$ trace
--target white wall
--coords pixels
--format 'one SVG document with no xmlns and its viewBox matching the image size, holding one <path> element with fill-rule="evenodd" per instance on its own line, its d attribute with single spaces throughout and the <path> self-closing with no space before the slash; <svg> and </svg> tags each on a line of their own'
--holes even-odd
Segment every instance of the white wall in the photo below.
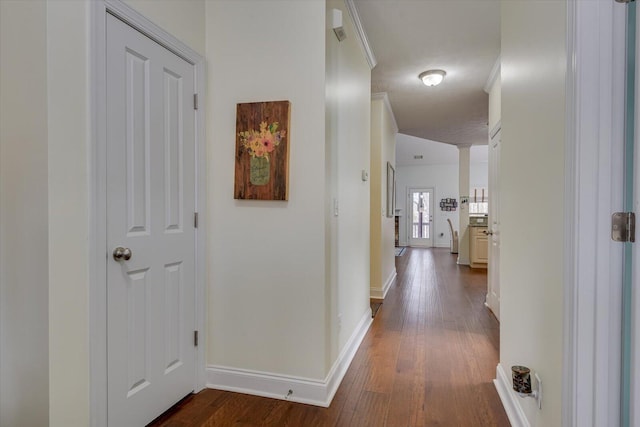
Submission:
<svg viewBox="0 0 640 427">
<path fill-rule="evenodd" d="M 485 196 L 489 195 L 487 191 L 488 173 L 488 163 L 484 162 L 482 163 L 472 163 L 470 166 L 470 196 L 472 199 L 473 195 L 473 188 L 485 188 Z M 481 195 L 479 192 L 477 196 L 479 201 Z"/>
<path fill-rule="evenodd" d="M 326 375 L 325 295 L 325 3 L 319 0 L 302 2 L 249 0 L 206 2 L 206 14 L 208 73 L 207 121 L 208 178 L 208 240 L 207 262 L 209 269 L 208 322 L 208 364 L 318 379 Z M 265 101 L 270 100 L 291 100 L 289 202 L 235 201 L 233 195 L 236 104 L 240 102 Z"/>
<path fill-rule="evenodd" d="M 0 123 L 0 426 L 44 426 L 48 424 L 49 399 L 48 338 L 48 282 L 47 153 L 47 134 L 46 3 L 42 1 L 0 1 L 0 8 Z"/>
<path fill-rule="evenodd" d="M 370 176 L 371 186 L 371 224 L 370 228 L 371 240 L 371 276 L 370 281 L 371 297 L 382 298 L 396 274 L 394 249 L 395 243 L 395 211 L 391 213 L 392 217 L 387 217 L 387 165 L 388 161 L 395 169 L 395 138 L 397 131 L 397 126 L 386 94 L 380 95 L 374 94 L 371 104 L 371 172 Z"/>
<path fill-rule="evenodd" d="M 480 202 L 481 194 L 481 189 L 484 189 L 485 193 L 485 197 L 488 196 L 488 174 L 489 170 L 488 165 L 488 145 L 475 145 L 471 147 L 470 158 L 469 185 L 470 183 L 469 192 L 470 202 L 473 201 L 474 193 L 474 189 L 478 189 L 477 194 L 478 202 Z"/>
<path fill-rule="evenodd" d="M 533 399 L 520 400 L 531 426 L 561 426 L 563 351 L 563 317 L 564 177 L 565 123 L 566 1 L 516 2 L 505 0 L 502 4 L 502 144 L 500 165 L 501 181 L 501 261 L 500 265 L 501 313 L 500 363 L 507 370 L 513 365 L 525 365 L 540 375 L 544 385 L 544 401 L 539 411 Z M 529 200 L 536 200 L 536 209 L 526 209 Z"/>
<path fill-rule="evenodd" d="M 338 253 L 332 254 L 332 270 L 337 270 L 336 310 L 327 309 L 328 325 L 337 324 L 337 347 L 338 353 L 343 349 L 361 321 L 370 311 L 369 297 L 370 271 L 370 181 L 361 181 L 361 171 L 370 169 L 371 101 L 371 71 L 365 57 L 349 14 L 342 0 L 330 0 L 326 2 L 327 14 L 332 9 L 342 10 L 343 25 L 348 38 L 339 42 L 335 36 L 328 16 L 326 23 L 326 72 L 327 144 L 335 155 L 327 158 L 326 173 L 335 184 L 327 189 L 326 205 L 330 212 L 337 191 L 339 213 L 337 217 L 329 213 L 337 232 L 337 247 L 330 242 L 326 244 Z M 328 372 L 339 355 L 332 352 L 328 358 L 326 368 Z"/>
</svg>

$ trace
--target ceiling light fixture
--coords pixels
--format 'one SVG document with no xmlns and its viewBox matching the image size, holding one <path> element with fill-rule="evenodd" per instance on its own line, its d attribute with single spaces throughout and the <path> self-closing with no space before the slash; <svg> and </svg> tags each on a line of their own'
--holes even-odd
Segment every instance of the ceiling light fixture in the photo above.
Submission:
<svg viewBox="0 0 640 427">
<path fill-rule="evenodd" d="M 445 70 L 429 70 L 420 74 L 419 77 L 426 86 L 436 86 L 442 82 L 446 74 Z"/>
</svg>

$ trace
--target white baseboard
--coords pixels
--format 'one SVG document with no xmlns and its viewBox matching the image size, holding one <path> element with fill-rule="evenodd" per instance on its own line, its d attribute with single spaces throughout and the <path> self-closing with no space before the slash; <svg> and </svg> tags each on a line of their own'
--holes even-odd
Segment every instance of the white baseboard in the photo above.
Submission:
<svg viewBox="0 0 640 427">
<path fill-rule="evenodd" d="M 255 371 L 212 365 L 207 366 L 207 388 L 243 393 L 325 407 L 329 406 L 354 356 L 369 328 L 372 321 L 370 308 L 362 317 L 329 373 L 324 380 L 319 380 Z"/>
<path fill-rule="evenodd" d="M 390 287 L 397 275 L 395 267 L 387 279 L 382 289 L 374 288 L 370 288 L 370 297 L 377 299 L 384 299 L 390 288 Z"/>
<path fill-rule="evenodd" d="M 469 258 L 463 258 L 459 255 L 457 260 L 457 264 L 460 265 L 470 265 L 470 261 Z"/>
<path fill-rule="evenodd" d="M 349 339 L 342 350 L 338 358 L 334 363 L 325 381 L 328 393 L 325 407 L 329 406 L 351 363 L 373 320 L 371 309 L 369 306 L 361 318 Z"/>
<path fill-rule="evenodd" d="M 502 366 L 498 363 L 496 370 L 496 379 L 494 380 L 494 384 L 498 392 L 501 401 L 512 427 L 530 427 L 530 423 L 528 421 L 520 404 L 519 399 L 520 399 L 512 389 L 511 378 L 505 372 Z"/>
</svg>

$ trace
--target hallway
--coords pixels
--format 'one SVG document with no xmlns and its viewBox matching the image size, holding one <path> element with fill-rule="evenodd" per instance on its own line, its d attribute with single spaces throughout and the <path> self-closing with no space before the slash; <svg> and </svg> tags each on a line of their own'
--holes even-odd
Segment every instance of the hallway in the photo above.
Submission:
<svg viewBox="0 0 640 427">
<path fill-rule="evenodd" d="M 486 271 L 456 266 L 456 257 L 446 249 L 407 249 L 402 257 L 396 257 L 397 277 L 343 380 L 330 407 L 324 408 L 208 389 L 186 399 L 151 425 L 155 427 L 185 427 L 242 425 L 247 426 L 368 426 L 475 426 L 510 426 L 493 384 L 499 352 L 499 324 L 484 305 L 486 290 Z"/>
</svg>

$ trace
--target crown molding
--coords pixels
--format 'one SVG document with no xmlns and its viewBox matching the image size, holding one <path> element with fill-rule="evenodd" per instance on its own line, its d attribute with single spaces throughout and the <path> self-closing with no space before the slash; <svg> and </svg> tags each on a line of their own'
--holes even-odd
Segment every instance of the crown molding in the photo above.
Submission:
<svg viewBox="0 0 640 427">
<path fill-rule="evenodd" d="M 394 129 L 395 133 L 398 133 L 399 130 L 396 119 L 389 100 L 387 92 L 382 92 L 378 93 L 373 93 L 371 96 L 372 100 L 382 100 L 388 111 L 390 115 Z"/>
<path fill-rule="evenodd" d="M 355 5 L 354 0 L 344 0 L 345 5 L 348 12 L 353 22 L 356 34 L 358 39 L 365 54 L 366 59 L 369 65 L 370 69 L 372 69 L 376 66 L 377 62 L 371 46 L 369 42 L 363 27 L 360 19 Z"/>
</svg>

